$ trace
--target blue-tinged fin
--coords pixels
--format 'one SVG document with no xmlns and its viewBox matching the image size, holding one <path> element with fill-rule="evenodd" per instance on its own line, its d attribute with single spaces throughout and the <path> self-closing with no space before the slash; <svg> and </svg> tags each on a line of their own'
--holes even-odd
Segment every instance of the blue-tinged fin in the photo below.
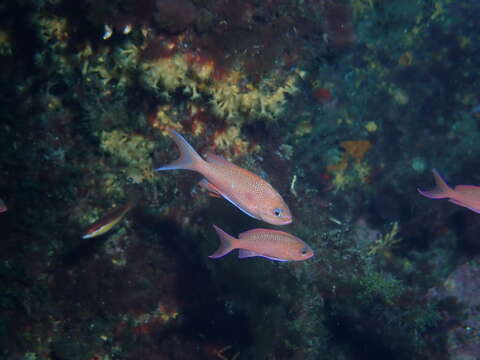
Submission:
<svg viewBox="0 0 480 360">
<path fill-rule="evenodd" d="M 199 163 L 204 161 L 191 145 L 187 142 L 185 138 L 173 129 L 169 129 L 169 135 L 177 145 L 180 151 L 180 157 L 176 160 L 165 166 L 160 167 L 155 169 L 157 171 L 172 170 L 181 169 L 192 170 L 196 171 Z"/>
<path fill-rule="evenodd" d="M 439 199 L 451 197 L 453 193 L 452 189 L 446 183 L 436 169 L 432 169 L 433 174 L 435 182 L 435 187 L 430 190 L 425 190 L 417 189 L 420 194 L 426 197 L 434 199 Z"/>
<path fill-rule="evenodd" d="M 284 262 L 289 261 L 284 259 L 269 256 L 257 253 L 253 251 L 245 249 L 240 249 L 238 254 L 238 258 L 243 259 L 245 258 L 258 257 L 256 256 L 266 258 L 275 261 Z"/>
<path fill-rule="evenodd" d="M 252 257 L 261 256 L 261 255 L 253 251 L 245 249 L 240 249 L 238 253 L 238 258 L 242 259 L 244 258 L 248 258 Z"/>
<path fill-rule="evenodd" d="M 255 219 L 260 220 L 262 220 L 261 219 L 249 212 L 245 209 L 243 208 L 234 201 L 232 200 L 227 196 L 224 193 L 220 192 L 221 196 L 223 197 L 247 215 Z"/>
</svg>

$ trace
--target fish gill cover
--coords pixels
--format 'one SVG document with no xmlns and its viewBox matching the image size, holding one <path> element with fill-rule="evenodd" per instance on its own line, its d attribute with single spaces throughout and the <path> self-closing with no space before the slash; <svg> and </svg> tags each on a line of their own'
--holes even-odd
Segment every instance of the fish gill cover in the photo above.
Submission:
<svg viewBox="0 0 480 360">
<path fill-rule="evenodd" d="M 2 2 L 0 29 L 0 197 L 4 203 L 0 217 L 0 357 L 6 359 L 104 360 L 109 359 L 229 359 L 479 359 L 478 286 L 480 264 L 479 215 L 456 205 L 424 198 L 416 190 L 432 188 L 431 168 L 436 168 L 452 184 L 480 185 L 479 109 L 479 1 L 469 0 L 291 0 L 95 0 L 23 0 Z M 263 259 L 239 259 L 232 255 L 214 261 L 208 258 L 218 244 L 213 223 L 233 235 L 266 225 L 244 215 L 228 202 L 211 198 L 196 185 L 202 178 L 191 172 L 157 173 L 152 170 L 178 157 L 167 135 L 170 128 L 182 133 L 199 153 L 213 152 L 267 180 L 281 194 L 293 214 L 293 224 L 281 228 L 311 245 L 315 256 L 303 262 L 278 263 Z M 109 222 L 112 209 L 120 209 L 131 200 L 136 206 L 100 236 L 81 239 L 92 224 Z"/>
</svg>

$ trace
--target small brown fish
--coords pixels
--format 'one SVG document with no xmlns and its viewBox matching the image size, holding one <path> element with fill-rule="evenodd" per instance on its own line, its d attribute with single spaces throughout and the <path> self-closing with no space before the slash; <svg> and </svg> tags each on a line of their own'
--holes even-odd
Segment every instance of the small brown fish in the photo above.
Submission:
<svg viewBox="0 0 480 360">
<path fill-rule="evenodd" d="M 314 255 L 313 250 L 302 240 L 288 233 L 282 231 L 267 229 L 253 229 L 240 234 L 238 239 L 228 234 L 215 225 L 213 226 L 220 238 L 221 242 L 219 247 L 209 258 L 220 258 L 235 249 L 239 249 L 239 258 L 244 258 L 260 256 L 277 261 L 295 261 L 306 260 Z"/>
<path fill-rule="evenodd" d="M 7 207 L 3 200 L 1 198 L 0 200 L 0 213 L 5 212 L 6 212 L 8 208 Z"/>
<path fill-rule="evenodd" d="M 83 239 L 92 238 L 103 234 L 107 232 L 115 225 L 120 222 L 127 212 L 131 210 L 135 206 L 131 201 L 125 205 L 121 207 L 115 209 L 109 213 L 105 216 L 94 223 L 87 229 L 82 237 Z"/>
<path fill-rule="evenodd" d="M 173 130 L 169 130 L 169 134 L 178 146 L 181 153 L 180 158 L 165 166 L 155 169 L 157 171 L 184 169 L 196 171 L 205 177 L 200 183 L 200 186 L 204 187 L 212 194 L 223 197 L 249 216 L 276 225 L 284 225 L 292 222 L 291 212 L 281 196 L 268 182 L 255 174 L 234 164 L 215 154 L 208 154 L 205 161 L 180 134 Z"/>
<path fill-rule="evenodd" d="M 480 213 L 480 186 L 470 185 L 457 185 L 452 189 L 442 178 L 436 169 L 432 169 L 436 186 L 431 190 L 424 190 L 418 189 L 420 194 L 428 198 L 437 199 L 447 198 L 451 202 L 455 204 L 469 209 L 477 213 Z"/>
</svg>

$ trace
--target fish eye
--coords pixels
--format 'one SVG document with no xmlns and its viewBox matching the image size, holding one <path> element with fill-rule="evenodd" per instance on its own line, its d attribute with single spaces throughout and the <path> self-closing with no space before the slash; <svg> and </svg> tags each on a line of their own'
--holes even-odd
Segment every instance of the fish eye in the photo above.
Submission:
<svg viewBox="0 0 480 360">
<path fill-rule="evenodd" d="M 275 208 L 273 211 L 274 215 L 278 217 L 281 216 L 282 212 L 283 214 L 283 209 L 279 208 Z"/>
<path fill-rule="evenodd" d="M 302 255 L 306 255 L 308 253 L 308 249 L 307 247 L 303 247 L 300 251 Z"/>
</svg>

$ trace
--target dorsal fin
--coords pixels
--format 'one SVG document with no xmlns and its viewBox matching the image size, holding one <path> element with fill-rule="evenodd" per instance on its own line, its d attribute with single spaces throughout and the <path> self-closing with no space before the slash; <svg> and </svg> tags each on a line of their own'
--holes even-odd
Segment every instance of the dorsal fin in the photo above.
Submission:
<svg viewBox="0 0 480 360">
<path fill-rule="evenodd" d="M 292 235 L 286 232 L 278 230 L 269 229 L 259 228 L 255 228 L 257 229 L 252 229 L 241 233 L 238 237 L 240 239 L 246 236 L 250 235 L 254 235 L 257 233 L 266 233 L 279 235 L 292 237 Z"/>
<path fill-rule="evenodd" d="M 205 157 L 206 157 L 207 162 L 221 165 L 226 166 L 231 166 L 232 164 L 232 163 L 225 159 L 223 156 L 217 155 L 211 152 L 208 152 Z"/>
</svg>

